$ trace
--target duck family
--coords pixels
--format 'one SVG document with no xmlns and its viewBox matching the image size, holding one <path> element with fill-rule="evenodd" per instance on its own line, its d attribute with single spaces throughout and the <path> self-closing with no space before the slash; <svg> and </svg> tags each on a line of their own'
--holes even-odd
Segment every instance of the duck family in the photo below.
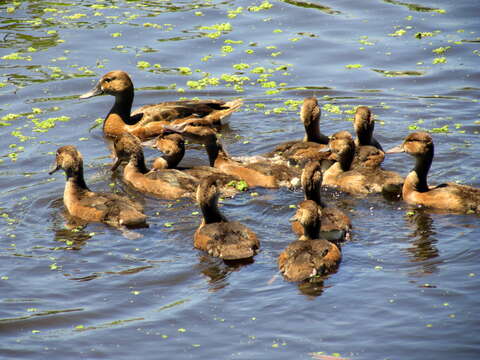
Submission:
<svg viewBox="0 0 480 360">
<path fill-rule="evenodd" d="M 302 189 L 304 199 L 297 205 L 292 221 L 292 237 L 297 238 L 278 255 L 278 269 L 287 281 L 311 281 L 324 278 L 337 271 L 342 258 L 342 248 L 351 237 L 352 223 L 347 213 L 339 208 L 323 201 L 322 193 L 327 188 L 344 193 L 348 196 L 367 196 L 373 193 L 390 194 L 411 206 L 418 206 L 456 213 L 480 214 L 480 189 L 455 183 L 446 183 L 434 186 L 428 185 L 427 178 L 434 156 L 434 146 L 432 136 L 425 132 L 415 132 L 407 135 L 401 144 L 385 152 L 374 134 L 374 116 L 367 106 L 358 106 L 354 116 L 353 127 L 356 139 L 345 129 L 328 136 L 320 131 L 320 107 L 315 97 L 305 98 L 299 116 L 305 130 L 305 138 L 279 144 L 271 152 L 258 156 L 235 158 L 227 153 L 219 135 L 221 122 L 242 106 L 242 100 L 195 100 L 173 101 L 143 106 L 133 112 L 134 89 L 132 79 L 125 71 L 116 70 L 103 75 L 93 89 L 79 97 L 85 99 L 104 94 L 115 96 L 115 102 L 103 121 L 103 135 L 112 141 L 115 161 L 111 171 L 118 172 L 122 182 L 139 194 L 167 200 L 185 198 L 195 202 L 202 214 L 202 220 L 193 235 L 193 247 L 226 261 L 252 259 L 260 250 L 260 241 L 254 231 L 239 221 L 228 221 L 219 207 L 218 199 L 232 197 L 240 191 L 238 183 L 250 187 Z M 50 174 L 62 169 L 67 177 L 62 200 L 69 215 L 85 222 L 101 222 L 117 228 L 139 228 L 148 226 L 148 219 L 140 203 L 124 195 L 95 192 L 89 189 L 84 179 L 82 155 L 73 144 L 57 148 L 54 166 Z M 397 172 L 383 169 L 382 165 L 385 154 L 406 153 L 416 158 L 413 170 L 404 178 Z M 208 165 L 182 167 L 181 163 L 188 151 L 186 140 L 201 144 L 205 149 Z M 160 154 L 147 162 L 144 151 L 145 141 L 150 139 Z"/>
</svg>

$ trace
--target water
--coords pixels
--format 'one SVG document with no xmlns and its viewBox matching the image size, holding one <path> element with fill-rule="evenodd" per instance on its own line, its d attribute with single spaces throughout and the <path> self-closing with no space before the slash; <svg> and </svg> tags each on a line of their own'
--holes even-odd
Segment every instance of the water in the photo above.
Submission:
<svg viewBox="0 0 480 360">
<path fill-rule="evenodd" d="M 473 359 L 479 356 L 479 217 L 412 210 L 402 202 L 390 202 L 376 195 L 361 199 L 328 193 L 324 198 L 349 212 L 354 226 L 353 240 L 344 246 L 341 268 L 321 284 L 308 286 L 285 282 L 277 273 L 276 256 L 295 238 L 288 221 L 303 194 L 286 190 L 253 189 L 223 204 L 223 213 L 252 227 L 261 240 L 262 250 L 250 264 L 229 265 L 193 249 L 192 236 L 200 220 L 197 207 L 189 199 L 176 202 L 161 201 L 135 193 L 109 172 L 109 153 L 95 120 L 104 117 L 114 100 L 108 96 L 79 101 L 77 96 L 91 89 L 97 78 L 109 70 L 121 69 L 131 73 L 136 89 L 135 106 L 186 97 L 244 99 L 245 105 L 222 131 L 228 152 L 236 156 L 264 153 L 280 142 L 303 137 L 295 102 L 315 94 L 323 105 L 322 128 L 325 134 L 351 128 L 352 109 L 359 105 L 370 105 L 377 118 L 376 134 L 385 149 L 397 145 L 413 128 L 432 130 L 437 150 L 429 182 L 457 181 L 478 187 L 480 113 L 478 95 L 480 36 L 476 1 L 322 1 L 246 1 L 111 1 L 53 2 L 42 1 L 4 2 L 0 5 L 1 32 L 0 55 L 1 176 L 0 357 L 7 359 L 133 358 L 304 359 L 338 356 L 353 359 Z M 124 191 L 144 203 L 151 227 L 137 231 L 143 237 L 130 241 L 118 230 L 95 223 L 77 231 L 67 230 L 62 200 L 64 175 L 47 175 L 57 147 L 68 144 L 77 146 L 85 158 L 86 181 L 94 191 Z M 385 167 L 406 174 L 414 162 L 407 155 L 386 158 Z M 197 148 L 188 150 L 185 163 L 207 162 L 205 154 Z M 203 88 L 196 82 L 205 77 L 218 79 Z"/>
</svg>

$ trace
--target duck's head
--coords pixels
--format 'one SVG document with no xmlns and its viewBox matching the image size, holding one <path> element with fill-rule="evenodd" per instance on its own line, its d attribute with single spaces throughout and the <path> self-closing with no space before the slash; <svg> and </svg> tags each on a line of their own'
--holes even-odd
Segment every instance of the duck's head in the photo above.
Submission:
<svg viewBox="0 0 480 360">
<path fill-rule="evenodd" d="M 318 102 L 316 97 L 312 97 L 308 98 L 305 98 L 300 112 L 300 118 L 303 124 L 307 127 L 319 123 L 321 112 Z"/>
<path fill-rule="evenodd" d="M 75 173 L 83 172 L 83 160 L 82 156 L 78 150 L 72 145 L 69 145 L 58 148 L 56 154 L 56 159 L 53 168 L 49 173 L 50 175 L 59 170 L 62 169 L 67 173 L 67 175 Z"/>
<path fill-rule="evenodd" d="M 356 110 L 354 118 L 354 124 L 353 122 L 355 133 L 356 133 L 360 143 L 360 145 L 369 145 L 373 134 L 374 126 L 374 118 L 370 110 L 367 106 L 359 106 Z"/>
<path fill-rule="evenodd" d="M 341 131 L 334 134 L 330 137 L 329 143 L 329 147 L 332 153 L 332 160 L 338 161 L 347 154 L 353 154 L 355 150 L 355 146 L 352 135 L 347 131 Z"/>
<path fill-rule="evenodd" d="M 433 156 L 434 145 L 432 137 L 426 132 L 415 132 L 408 135 L 404 140 L 402 144 L 395 147 L 391 149 L 386 152 L 387 154 L 396 153 L 400 153 L 404 152 L 409 154 L 415 157 L 422 157 L 426 155 Z"/>
<path fill-rule="evenodd" d="M 180 162 L 183 158 L 185 153 L 185 142 L 183 136 L 179 134 L 174 133 L 170 133 L 163 131 L 155 140 L 153 147 L 162 152 L 163 156 L 154 160 L 152 167 L 156 169 L 175 168 Z"/>
<path fill-rule="evenodd" d="M 125 133 L 120 136 L 114 139 L 113 143 L 114 145 L 114 152 L 117 159 L 115 163 L 112 167 L 113 172 L 121 163 L 125 161 L 129 161 L 132 156 L 137 155 L 143 155 L 143 151 L 142 149 L 140 140 L 135 136 L 129 133 Z"/>
<path fill-rule="evenodd" d="M 319 203 L 320 199 L 320 190 L 323 178 L 321 169 L 321 165 L 319 161 L 309 161 L 305 166 L 302 172 L 301 179 L 302 188 L 304 189 L 305 199 L 309 200 L 313 200 Z"/>
<path fill-rule="evenodd" d="M 319 233 L 321 224 L 321 208 L 312 200 L 304 200 L 299 206 L 294 217 L 301 224 L 304 229 L 304 239 L 314 239 L 318 238 Z"/>
<path fill-rule="evenodd" d="M 103 75 L 92 90 L 84 94 L 79 97 L 81 99 L 85 99 L 96 96 L 100 95 L 107 94 L 115 96 L 121 96 L 126 94 L 133 95 L 133 85 L 132 81 L 130 77 L 126 72 L 119 70 L 115 70 Z"/>
</svg>

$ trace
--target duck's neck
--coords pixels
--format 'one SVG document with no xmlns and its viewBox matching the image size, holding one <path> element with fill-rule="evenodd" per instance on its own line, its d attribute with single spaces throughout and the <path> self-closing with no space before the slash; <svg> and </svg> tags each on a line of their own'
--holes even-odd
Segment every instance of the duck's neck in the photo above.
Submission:
<svg viewBox="0 0 480 360">
<path fill-rule="evenodd" d="M 114 114 L 119 116 L 125 124 L 132 125 L 131 114 L 132 106 L 134 97 L 134 93 L 133 89 L 122 92 L 115 96 L 115 102 L 112 108 L 107 116 Z"/>
<path fill-rule="evenodd" d="M 324 207 L 324 204 L 321 199 L 321 185 L 322 181 L 318 182 L 320 183 L 308 183 L 303 187 L 305 198 L 305 200 L 311 200 L 315 202 L 318 206 Z"/>
<path fill-rule="evenodd" d="M 320 219 L 318 218 L 314 220 L 313 221 L 303 225 L 304 229 L 304 233 L 300 240 L 309 240 L 316 239 L 319 237 L 320 227 Z"/>
<path fill-rule="evenodd" d="M 322 134 L 320 130 L 319 121 L 312 121 L 309 125 L 305 124 L 305 131 L 306 135 L 305 136 L 304 141 L 320 143 L 321 144 L 328 144 L 329 139 L 326 135 Z"/>
<path fill-rule="evenodd" d="M 214 141 L 205 145 L 207 153 L 209 160 L 210 166 L 214 167 L 216 161 L 218 157 L 222 156 L 226 157 L 226 155 L 222 147 L 218 142 Z"/>
<path fill-rule="evenodd" d="M 358 144 L 359 146 L 372 145 L 372 143 L 373 131 L 370 129 L 358 129 L 357 132 L 357 138 Z"/>
<path fill-rule="evenodd" d="M 200 207 L 203 215 L 203 219 L 202 223 L 203 225 L 212 223 L 223 222 L 227 222 L 227 219 L 223 216 L 218 208 L 218 197 L 217 195 L 200 203 Z"/>
<path fill-rule="evenodd" d="M 345 172 L 350 170 L 353 159 L 354 158 L 355 148 L 351 148 L 351 149 L 346 150 L 341 154 L 340 154 L 338 162 L 339 162 L 341 169 Z"/>
<path fill-rule="evenodd" d="M 426 153 L 416 157 L 416 163 L 412 173 L 415 173 L 416 177 L 416 181 L 412 184 L 417 192 L 425 192 L 429 190 L 427 180 L 428 173 L 431 166 L 433 160 L 434 152 L 433 147 Z"/>
<path fill-rule="evenodd" d="M 153 167 L 157 169 L 173 169 L 177 167 L 180 162 L 183 158 L 185 153 L 185 149 L 183 146 L 183 148 L 179 146 L 172 152 L 168 155 L 164 155 L 154 161 L 154 163 Z"/>
<path fill-rule="evenodd" d="M 132 166 L 138 171 L 143 174 L 145 174 L 150 171 L 149 170 L 146 165 L 144 156 L 143 152 L 137 152 L 136 154 L 132 154 L 130 158 L 129 164 Z"/>
<path fill-rule="evenodd" d="M 76 168 L 70 168 L 66 170 L 67 181 L 73 188 L 83 190 L 89 190 L 84 179 L 83 169 L 83 165 L 81 164 Z"/>
</svg>

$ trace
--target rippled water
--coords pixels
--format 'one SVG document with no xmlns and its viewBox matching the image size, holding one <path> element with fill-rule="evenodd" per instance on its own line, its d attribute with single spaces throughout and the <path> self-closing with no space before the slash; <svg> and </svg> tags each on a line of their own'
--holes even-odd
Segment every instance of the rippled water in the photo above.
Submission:
<svg viewBox="0 0 480 360">
<path fill-rule="evenodd" d="M 245 105 L 222 131 L 230 154 L 248 155 L 266 152 L 282 141 L 303 137 L 296 101 L 315 94 L 323 105 L 322 128 L 325 134 L 351 128 L 352 109 L 361 104 L 371 106 L 377 117 L 376 137 L 388 149 L 415 128 L 432 130 L 437 152 L 430 176 L 431 182 L 458 181 L 478 187 L 480 112 L 478 103 L 480 47 L 479 9 L 476 1 L 287 1 L 107 1 L 72 2 L 10 1 L 0 3 L 0 125 L 2 147 L 0 169 L 1 244 L 0 249 L 0 357 L 5 359 L 86 358 L 306 359 L 333 356 L 354 359 L 472 359 L 479 356 L 479 217 L 411 210 L 403 202 L 389 202 L 377 195 L 361 199 L 327 193 L 326 199 L 351 213 L 354 228 L 353 241 L 344 245 L 341 268 L 321 285 L 299 285 L 285 282 L 277 273 L 276 256 L 295 238 L 288 221 L 303 194 L 286 190 L 251 190 L 224 202 L 223 212 L 256 230 L 263 248 L 251 264 L 226 264 L 193 249 L 192 235 L 200 220 L 196 206 L 189 199 L 176 202 L 160 201 L 134 192 L 108 171 L 109 153 L 95 120 L 104 117 L 114 100 L 108 96 L 79 101 L 77 96 L 90 89 L 98 77 L 109 70 L 123 69 L 134 77 L 137 106 L 184 97 L 245 99 Z M 75 144 L 85 157 L 87 182 L 93 190 L 127 192 L 144 203 L 151 227 L 136 231 L 144 236 L 130 241 L 118 230 L 96 223 L 77 231 L 66 230 L 62 198 L 65 177 L 47 175 L 57 146 Z M 386 158 L 385 167 L 407 174 L 413 159 L 400 155 Z M 207 162 L 204 152 L 194 148 L 188 151 L 185 163 Z M 210 78 L 210 86 L 197 81 Z"/>
</svg>

